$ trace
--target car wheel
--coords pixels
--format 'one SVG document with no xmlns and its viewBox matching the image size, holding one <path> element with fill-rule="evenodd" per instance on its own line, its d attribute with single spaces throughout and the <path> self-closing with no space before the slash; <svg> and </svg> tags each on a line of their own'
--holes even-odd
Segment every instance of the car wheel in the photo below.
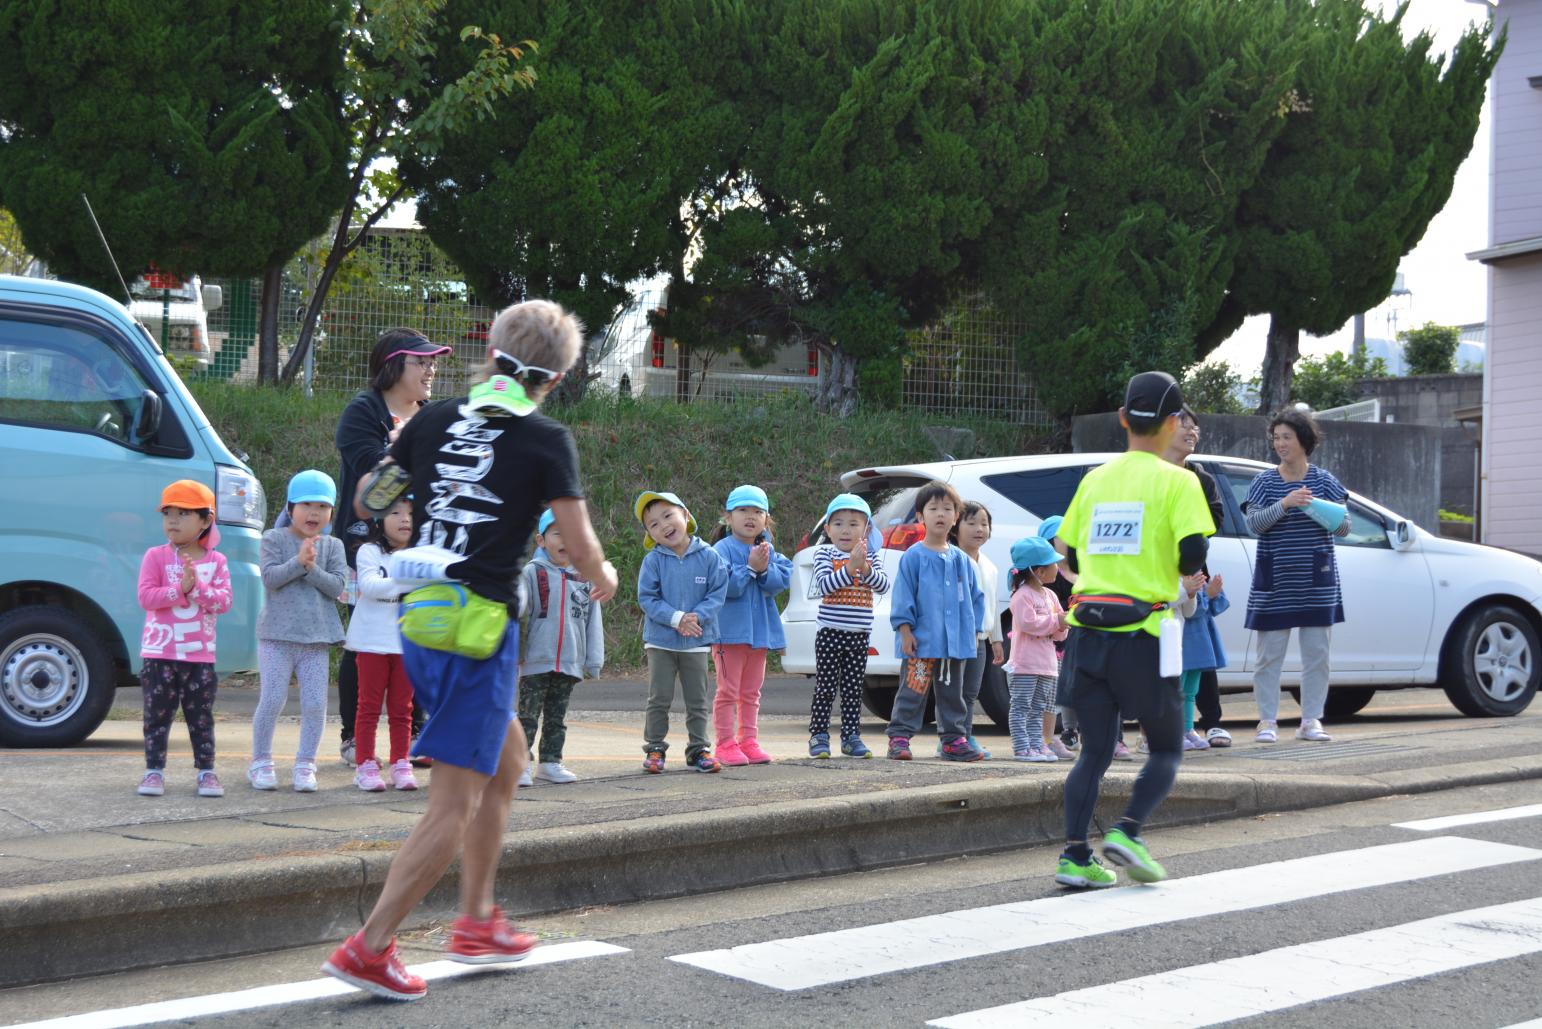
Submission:
<svg viewBox="0 0 1542 1029">
<path fill-rule="evenodd" d="M 1356 687 L 1330 687 L 1324 706 L 1324 718 L 1331 720 L 1346 718 L 1356 714 L 1367 706 L 1377 692 L 1376 688 Z M 1299 706 L 1300 700 L 1300 690 L 1295 687 L 1288 687 L 1287 691 Z"/>
<path fill-rule="evenodd" d="M 1509 606 L 1496 605 L 1475 612 L 1461 623 L 1453 638 L 1442 685 L 1453 705 L 1464 714 L 1476 717 L 1512 716 L 1526 709 L 1537 691 L 1542 669 L 1542 653 L 1537 634 L 1525 616 Z"/>
<path fill-rule="evenodd" d="M 863 702 L 868 711 L 878 718 L 887 721 L 892 718 L 894 702 L 898 687 L 897 679 L 890 677 L 868 677 L 865 681 L 863 692 Z M 935 698 L 928 694 L 923 720 L 925 724 L 935 722 Z"/>
<path fill-rule="evenodd" d="M 89 736 L 105 718 L 115 692 L 111 658 L 105 645 L 85 621 L 67 609 L 50 606 L 30 606 L 0 616 L 0 744 L 17 747 L 56 747 L 73 745 Z"/>
<path fill-rule="evenodd" d="M 984 671 L 978 702 L 981 708 L 997 727 L 1005 731 L 1009 731 L 1010 692 L 1007 675 L 1004 666 L 995 664 L 988 661 Z"/>
</svg>

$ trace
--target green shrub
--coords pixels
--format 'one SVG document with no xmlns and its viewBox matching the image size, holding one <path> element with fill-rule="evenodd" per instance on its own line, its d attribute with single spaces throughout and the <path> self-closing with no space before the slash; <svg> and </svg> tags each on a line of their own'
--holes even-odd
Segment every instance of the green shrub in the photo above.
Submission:
<svg viewBox="0 0 1542 1029">
<path fill-rule="evenodd" d="M 550 406 L 547 412 L 571 427 L 579 450 L 583 481 L 596 531 L 621 578 L 621 596 L 606 609 L 607 669 L 625 672 L 642 666 L 641 612 L 635 603 L 635 581 L 643 554 L 641 530 L 631 514 L 631 502 L 643 488 L 678 492 L 698 519 L 700 536 L 709 540 L 729 490 L 747 480 L 763 487 L 771 498 L 778 550 L 790 555 L 839 489 L 838 475 L 856 467 L 939 459 L 924 429 L 942 420 L 906 411 L 865 412 L 844 420 L 816 412 L 807 398 L 786 394 L 761 400 L 681 405 L 669 401 L 591 396 L 571 406 Z M 336 422 L 350 395 L 327 393 L 308 398 L 299 390 L 197 382 L 191 386 L 213 425 L 232 448 L 244 452 L 267 490 L 269 522 L 282 506 L 284 485 L 296 471 L 312 466 L 336 475 L 339 461 L 333 442 Z M 1003 421 L 954 419 L 949 422 L 972 430 L 977 445 L 975 457 L 1041 452 L 1047 443 L 1030 429 Z"/>
</svg>

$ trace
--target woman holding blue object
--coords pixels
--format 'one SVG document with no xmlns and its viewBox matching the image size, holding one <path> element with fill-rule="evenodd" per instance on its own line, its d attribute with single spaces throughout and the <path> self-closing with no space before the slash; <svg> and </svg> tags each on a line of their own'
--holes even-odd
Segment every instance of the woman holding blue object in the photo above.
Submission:
<svg viewBox="0 0 1542 1029">
<path fill-rule="evenodd" d="M 1260 717 L 1255 741 L 1274 744 L 1278 737 L 1279 680 L 1292 628 L 1297 630 L 1302 662 L 1301 697 L 1302 719 L 1295 737 L 1311 741 L 1331 741 L 1321 722 L 1329 684 L 1329 650 L 1332 626 L 1345 620 L 1333 539 L 1347 536 L 1352 525 L 1344 507 L 1348 492 L 1333 475 L 1307 461 L 1322 438 L 1316 422 L 1305 412 L 1293 407 L 1278 412 L 1269 423 L 1269 440 L 1281 464 L 1256 476 L 1243 505 L 1249 529 L 1259 537 L 1245 622 L 1258 636 L 1254 690 Z"/>
</svg>

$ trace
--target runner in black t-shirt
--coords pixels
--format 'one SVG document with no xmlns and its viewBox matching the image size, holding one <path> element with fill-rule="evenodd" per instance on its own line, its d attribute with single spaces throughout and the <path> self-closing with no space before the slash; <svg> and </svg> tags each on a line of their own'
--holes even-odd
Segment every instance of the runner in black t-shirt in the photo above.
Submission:
<svg viewBox="0 0 1542 1029">
<path fill-rule="evenodd" d="M 448 566 L 447 573 L 484 598 L 514 605 L 522 554 L 543 508 L 550 506 L 573 566 L 592 583 L 591 598 L 602 602 L 614 596 L 618 580 L 590 525 L 579 481 L 576 449 L 565 427 L 536 413 L 536 407 L 578 356 L 583 331 L 579 321 L 552 302 L 530 301 L 502 311 L 489 330 L 488 364 L 468 396 L 426 407 L 406 423 L 389 456 L 411 475 L 418 545 L 439 545 L 465 558 Z M 414 751 L 436 760 L 428 809 L 392 862 L 384 888 L 363 929 L 344 942 L 322 967 L 327 973 L 380 996 L 411 1001 L 426 995 L 426 982 L 402 967 L 393 940 L 395 929 L 435 885 L 455 858 L 461 856 L 460 916 L 453 925 L 447 957 L 478 965 L 518 961 L 528 954 L 536 938 L 511 928 L 494 904 L 493 883 L 516 784 L 528 761 L 528 745 L 517 719 L 518 622 L 515 610 L 500 647 L 484 661 L 403 641 L 403 662 L 429 717 Z"/>
</svg>

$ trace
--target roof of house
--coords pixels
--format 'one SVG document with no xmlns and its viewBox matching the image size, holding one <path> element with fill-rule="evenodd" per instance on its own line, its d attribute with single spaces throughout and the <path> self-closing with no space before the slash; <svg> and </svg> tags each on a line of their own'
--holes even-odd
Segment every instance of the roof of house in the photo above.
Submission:
<svg viewBox="0 0 1542 1029">
<path fill-rule="evenodd" d="M 1466 258 L 1484 263 L 1492 263 L 1508 259 L 1542 252 L 1542 236 L 1538 236 L 1497 245 L 1492 247 L 1467 253 Z"/>
</svg>

